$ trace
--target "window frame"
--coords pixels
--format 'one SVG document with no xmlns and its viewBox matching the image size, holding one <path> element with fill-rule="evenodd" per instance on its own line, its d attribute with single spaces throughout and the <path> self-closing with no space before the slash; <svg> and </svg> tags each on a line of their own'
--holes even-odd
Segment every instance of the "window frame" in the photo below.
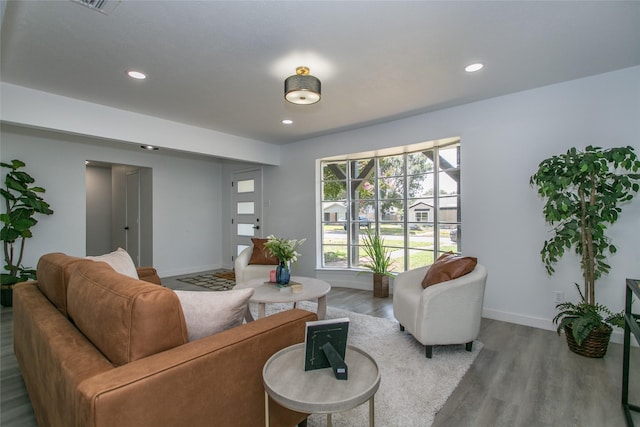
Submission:
<svg viewBox="0 0 640 427">
<path fill-rule="evenodd" d="M 432 261 L 455 245 L 455 254 L 462 251 L 461 231 L 462 227 L 461 198 L 461 138 L 448 139 L 372 152 L 357 153 L 318 160 L 318 188 L 319 212 L 317 225 L 318 239 L 318 268 L 325 270 L 360 270 L 362 229 L 367 228 L 379 232 L 384 225 L 399 224 L 402 234 L 401 244 L 386 244 L 392 251 L 402 251 L 402 265 L 394 265 L 393 272 L 400 272 L 415 268 L 411 263 L 412 257 L 422 253 L 424 260 Z M 409 182 L 412 176 L 432 175 L 432 195 L 417 197 L 409 194 Z M 421 152 L 426 155 L 433 165 L 431 170 L 409 173 L 408 156 Z M 380 177 L 380 161 L 395 156 L 402 158 L 401 173 Z M 402 182 L 401 197 L 381 198 L 381 179 L 394 183 Z M 416 241 L 415 230 L 424 226 L 432 232 L 432 240 L 427 239 L 427 249 L 414 247 L 411 242 Z M 426 203 L 430 199 L 434 205 L 419 212 L 427 217 L 427 221 L 411 218 L 409 208 L 415 202 Z M 396 205 L 399 201 L 402 207 L 401 219 L 390 220 L 383 215 L 382 205 Z M 343 198 L 326 198 L 325 185 L 337 183 L 344 186 Z M 441 173 L 449 176 L 458 186 L 452 194 L 441 194 Z M 341 223 L 346 233 L 346 242 L 338 244 L 327 239 L 332 226 L 339 233 Z M 363 181 L 370 181 L 374 183 L 371 197 L 362 199 L 355 197 Z M 452 165 L 442 157 L 441 152 L 455 147 L 456 165 Z M 331 169 L 337 179 L 325 179 L 325 165 L 339 164 L 344 166 L 342 170 L 337 166 Z M 342 204 L 344 209 L 343 220 L 338 220 L 339 213 L 329 214 L 324 210 L 331 206 L 335 209 Z M 324 250 L 329 247 L 336 248 L 335 259 L 340 261 L 327 262 L 327 254 L 335 253 Z M 444 216 L 443 211 L 455 211 L 455 218 Z M 346 260 L 339 258 L 340 248 L 346 250 Z M 445 206 L 444 199 L 455 199 L 451 206 Z M 373 204 L 373 209 L 361 210 Z M 426 152 L 432 152 L 431 158 Z"/>
</svg>

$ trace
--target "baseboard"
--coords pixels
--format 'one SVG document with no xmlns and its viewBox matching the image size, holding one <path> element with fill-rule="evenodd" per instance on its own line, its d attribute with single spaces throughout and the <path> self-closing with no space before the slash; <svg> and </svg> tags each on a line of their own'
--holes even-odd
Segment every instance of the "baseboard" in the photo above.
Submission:
<svg viewBox="0 0 640 427">
<path fill-rule="evenodd" d="M 556 326 L 551 319 L 540 318 L 531 316 L 527 316 L 515 313 L 501 311 L 488 309 L 484 308 L 482 316 L 489 319 L 502 321 L 552 331 L 556 331 Z M 612 334 L 610 342 L 618 344 L 623 344 L 624 340 L 624 334 L 623 330 L 619 328 L 615 328 Z M 632 346 L 639 347 L 638 343 L 632 338 L 631 341 Z"/>
<path fill-rule="evenodd" d="M 161 279 L 175 276 L 191 274 L 199 273 L 205 271 L 214 270 L 222 268 L 219 264 L 211 264 L 209 265 L 199 266 L 182 268 L 178 269 L 162 270 L 158 270 L 158 274 Z"/>
<path fill-rule="evenodd" d="M 550 319 L 536 317 L 523 315 L 516 313 L 500 311 L 484 308 L 483 311 L 482 316 L 489 319 L 497 320 L 542 329 L 555 331 L 556 327 Z"/>
<path fill-rule="evenodd" d="M 327 282 L 334 286 L 334 284 L 339 284 L 339 287 L 370 291 L 373 292 L 373 281 L 371 273 L 357 274 L 352 271 L 348 272 L 336 270 L 329 270 L 323 269 L 321 270 L 316 270 L 316 278 Z M 389 290 L 392 294 L 393 285 L 393 281 L 391 278 L 389 286 Z"/>
</svg>

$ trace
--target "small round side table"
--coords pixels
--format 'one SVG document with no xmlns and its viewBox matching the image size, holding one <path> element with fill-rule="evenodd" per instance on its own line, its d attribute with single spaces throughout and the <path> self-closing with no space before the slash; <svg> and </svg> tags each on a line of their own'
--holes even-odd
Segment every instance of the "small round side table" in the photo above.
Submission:
<svg viewBox="0 0 640 427">
<path fill-rule="evenodd" d="M 284 407 L 300 412 L 327 414 L 327 426 L 332 427 L 331 414 L 351 409 L 369 401 L 369 427 L 375 426 L 374 396 L 380 386 L 380 374 L 377 363 L 371 356 L 359 348 L 349 345 L 345 355 L 345 361 L 348 366 L 348 380 L 336 380 L 332 368 L 304 371 L 305 344 L 301 343 L 286 348 L 273 355 L 266 363 L 263 369 L 263 380 L 265 388 L 265 423 L 269 427 L 269 397 Z"/>
</svg>

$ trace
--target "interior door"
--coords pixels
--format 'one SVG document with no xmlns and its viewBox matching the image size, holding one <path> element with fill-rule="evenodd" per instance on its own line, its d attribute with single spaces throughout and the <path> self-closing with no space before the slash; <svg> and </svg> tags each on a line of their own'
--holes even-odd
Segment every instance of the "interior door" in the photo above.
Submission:
<svg viewBox="0 0 640 427">
<path fill-rule="evenodd" d="M 140 266 L 140 203 L 140 177 L 139 170 L 127 172 L 126 177 L 126 209 L 125 228 L 126 250 L 131 257 L 136 267 Z"/>
<path fill-rule="evenodd" d="M 263 228 L 261 223 L 262 211 L 262 169 L 234 173 L 232 177 L 232 204 L 233 208 L 232 217 L 232 241 L 235 251 L 233 259 L 243 250 L 251 245 L 251 237 L 262 237 Z"/>
</svg>

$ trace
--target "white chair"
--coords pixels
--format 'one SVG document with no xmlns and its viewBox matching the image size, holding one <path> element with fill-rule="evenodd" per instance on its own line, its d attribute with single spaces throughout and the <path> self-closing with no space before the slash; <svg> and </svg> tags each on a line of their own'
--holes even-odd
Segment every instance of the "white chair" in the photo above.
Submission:
<svg viewBox="0 0 640 427">
<path fill-rule="evenodd" d="M 270 271 L 275 270 L 277 266 L 275 265 L 249 264 L 253 250 L 253 246 L 250 246 L 242 251 L 235 259 L 234 266 L 236 285 L 248 281 L 252 279 L 261 278 L 267 281 L 270 279 Z"/>
<path fill-rule="evenodd" d="M 479 335 L 487 270 L 484 266 L 477 264 L 473 271 L 459 278 L 429 286 L 424 290 L 421 283 L 430 265 L 401 273 L 395 278 L 393 292 L 393 303 L 394 315 L 400 324 L 400 331 L 408 330 L 425 348 L 426 357 L 431 358 L 433 345 L 466 344 L 466 350 L 471 352 L 473 340 Z"/>
</svg>

